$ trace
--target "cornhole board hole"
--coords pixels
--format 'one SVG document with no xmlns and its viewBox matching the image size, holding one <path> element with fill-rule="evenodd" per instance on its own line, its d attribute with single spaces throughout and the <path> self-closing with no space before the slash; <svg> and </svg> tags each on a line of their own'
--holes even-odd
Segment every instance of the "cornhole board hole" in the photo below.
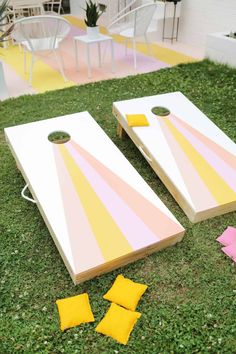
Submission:
<svg viewBox="0 0 236 354">
<path fill-rule="evenodd" d="M 143 257 L 148 254 L 174 244 L 182 239 L 185 230 L 171 213 L 94 120 L 87 111 L 74 114 L 12 127 L 5 129 L 6 138 L 17 163 L 44 219 L 47 226 L 74 282 L 78 283 L 119 267 Z M 61 141 L 51 142 L 48 138 L 52 132 L 66 132 L 70 139 L 66 142 Z"/>
<path fill-rule="evenodd" d="M 180 206 L 192 222 L 196 222 L 219 215 L 236 210 L 236 144 L 231 140 L 204 114 L 180 92 L 163 94 L 113 103 L 113 112 L 118 121 L 118 133 L 121 137 L 124 132 L 129 135 L 138 148 Z M 141 127 L 128 127 L 126 114 L 145 114 L 150 125 Z"/>
</svg>

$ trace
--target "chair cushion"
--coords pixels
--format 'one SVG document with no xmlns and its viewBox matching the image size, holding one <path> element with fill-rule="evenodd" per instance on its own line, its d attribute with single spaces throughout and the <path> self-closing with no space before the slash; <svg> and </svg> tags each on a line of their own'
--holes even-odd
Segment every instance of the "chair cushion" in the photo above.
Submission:
<svg viewBox="0 0 236 354">
<path fill-rule="evenodd" d="M 138 283 L 132 281 L 127 278 L 123 277 L 123 275 L 118 275 L 114 283 L 111 288 L 103 297 L 105 299 L 120 305 L 128 309 L 133 311 L 135 310 L 140 299 L 142 295 L 143 295 L 147 288 L 147 286 L 142 284 Z"/>
<path fill-rule="evenodd" d="M 60 320 L 60 327 L 63 332 L 66 329 L 74 327 L 80 325 L 81 323 L 94 322 L 94 317 L 90 306 L 88 294 L 84 293 L 79 295 L 63 299 L 57 300 L 56 303 L 58 308 Z"/>
<path fill-rule="evenodd" d="M 129 339 L 130 334 L 134 326 L 142 314 L 138 312 L 134 312 L 125 309 L 113 303 L 112 303 L 109 309 L 104 317 L 100 322 L 96 328 L 96 332 L 101 333 L 110 337 L 116 340 L 120 343 L 126 345 Z"/>
</svg>

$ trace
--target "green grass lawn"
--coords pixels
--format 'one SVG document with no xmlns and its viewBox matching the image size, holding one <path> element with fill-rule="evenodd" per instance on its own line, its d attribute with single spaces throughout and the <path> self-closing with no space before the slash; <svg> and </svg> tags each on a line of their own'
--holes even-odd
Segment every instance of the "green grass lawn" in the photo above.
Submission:
<svg viewBox="0 0 236 354">
<path fill-rule="evenodd" d="M 236 70 L 205 61 L 179 66 L 152 73 L 122 79 L 100 82 L 39 95 L 22 97 L 0 103 L 0 128 L 81 111 L 88 110 L 142 176 L 187 230 L 183 241 L 177 245 L 93 280 L 74 286 L 58 252 L 36 206 L 19 197 L 24 181 L 4 140 L 3 129 L 0 133 L 1 150 L 0 155 L 0 235 L 1 239 L 0 256 L 1 264 L 0 277 L 0 354 L 13 353 L 65 353 L 94 354 L 127 353 L 131 354 L 180 353 L 236 353 L 236 281 L 235 264 L 220 251 L 220 245 L 214 240 L 229 225 L 236 226 L 236 212 L 217 217 L 194 225 L 190 222 L 133 144 L 130 139 L 120 140 L 116 135 L 116 122 L 112 115 L 112 101 L 176 91 L 180 91 L 184 94 L 224 131 L 228 136 L 236 142 L 236 99 L 235 95 L 236 79 Z M 137 309 L 142 315 L 131 336 L 128 346 L 120 345 L 110 338 L 94 333 L 95 326 L 103 316 L 110 303 L 101 298 L 105 291 L 110 287 L 116 276 L 121 273 L 134 280 L 145 283 L 149 286 Z M 96 322 L 79 326 L 64 333 L 60 333 L 57 310 L 55 304 L 56 299 L 83 293 L 88 291 Z"/>
</svg>

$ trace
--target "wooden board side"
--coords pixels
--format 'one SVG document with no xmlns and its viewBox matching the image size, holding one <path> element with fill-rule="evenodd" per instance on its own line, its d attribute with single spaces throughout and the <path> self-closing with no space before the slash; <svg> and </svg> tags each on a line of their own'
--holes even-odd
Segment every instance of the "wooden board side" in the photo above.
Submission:
<svg viewBox="0 0 236 354">
<path fill-rule="evenodd" d="M 33 197 L 33 199 L 37 201 L 36 205 L 37 205 L 39 211 L 45 223 L 54 242 L 66 267 L 71 277 L 72 281 L 76 284 L 76 278 L 74 273 L 70 266 L 64 253 L 63 250 L 60 245 L 55 234 L 52 229 L 50 224 L 45 213 L 44 213 L 43 209 L 40 204 L 37 200 L 36 195 L 25 174 L 20 162 L 17 157 L 17 156 L 14 151 L 9 140 L 8 139 L 6 134 L 5 133 L 6 141 L 15 160 L 17 167 L 20 171 L 24 179 L 26 184 L 28 184 L 28 188 L 30 192 Z"/>
<path fill-rule="evenodd" d="M 93 278 L 100 275 L 107 273 L 120 267 L 122 267 L 143 258 L 151 254 L 162 250 L 168 247 L 172 246 L 181 241 L 184 235 L 185 231 L 183 231 L 175 235 L 165 239 L 155 244 L 149 246 L 144 249 L 141 249 L 131 254 L 126 255 L 113 261 L 107 263 L 95 268 L 80 274 L 76 276 L 76 284 L 78 284 Z"/>
</svg>

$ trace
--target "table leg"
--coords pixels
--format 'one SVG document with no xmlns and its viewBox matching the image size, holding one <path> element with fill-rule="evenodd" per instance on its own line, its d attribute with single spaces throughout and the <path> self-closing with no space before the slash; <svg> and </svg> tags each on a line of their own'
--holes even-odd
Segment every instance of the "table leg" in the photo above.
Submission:
<svg viewBox="0 0 236 354">
<path fill-rule="evenodd" d="M 112 73 L 115 73 L 115 68 L 114 55 L 114 51 L 113 40 L 112 39 L 110 40 L 111 44 L 111 55 L 112 69 Z"/>
<path fill-rule="evenodd" d="M 86 51 L 87 57 L 88 73 L 88 78 L 91 78 L 92 77 L 91 68 L 90 52 L 90 46 L 89 44 L 90 43 L 86 44 Z"/>
<path fill-rule="evenodd" d="M 78 49 L 77 45 L 78 47 L 77 40 L 74 39 L 74 43 L 75 53 L 76 66 L 76 70 L 79 71 L 78 54 Z"/>
<path fill-rule="evenodd" d="M 172 27 L 172 32 L 171 43 L 173 43 L 174 35 L 175 26 L 176 12 L 176 6 L 177 6 L 175 2 L 174 4 L 174 13 Z"/>
<path fill-rule="evenodd" d="M 101 61 L 101 46 L 99 41 L 98 44 L 98 53 L 99 63 L 99 67 L 101 67 L 102 66 Z"/>
<path fill-rule="evenodd" d="M 162 41 L 164 41 L 165 37 L 165 29 L 166 15 L 166 2 L 164 5 L 164 15 L 163 24 L 162 37 Z"/>
<path fill-rule="evenodd" d="M 176 42 L 178 39 L 179 25 L 179 16 L 177 20 L 177 24 L 176 37 Z"/>
</svg>

